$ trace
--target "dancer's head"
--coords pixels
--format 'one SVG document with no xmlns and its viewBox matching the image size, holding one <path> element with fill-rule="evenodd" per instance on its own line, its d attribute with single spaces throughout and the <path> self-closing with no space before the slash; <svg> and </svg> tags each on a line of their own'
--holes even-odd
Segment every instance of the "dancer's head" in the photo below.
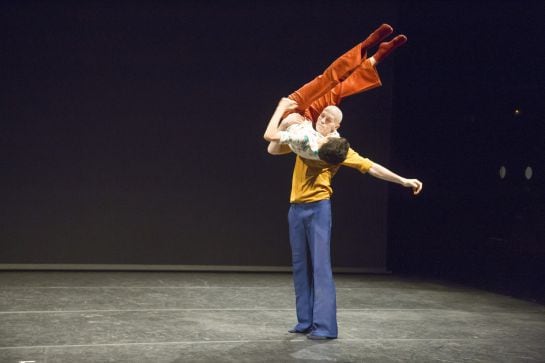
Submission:
<svg viewBox="0 0 545 363">
<path fill-rule="evenodd" d="M 326 136 L 338 129 L 342 120 L 342 112 L 338 107 L 334 106 L 327 106 L 318 117 L 315 127 L 318 132 L 325 136 Z"/>
<path fill-rule="evenodd" d="M 326 142 L 321 145 L 318 151 L 318 155 L 320 159 L 332 165 L 340 164 L 345 160 L 350 146 L 348 142 L 345 138 L 339 137 L 329 137 Z"/>
</svg>

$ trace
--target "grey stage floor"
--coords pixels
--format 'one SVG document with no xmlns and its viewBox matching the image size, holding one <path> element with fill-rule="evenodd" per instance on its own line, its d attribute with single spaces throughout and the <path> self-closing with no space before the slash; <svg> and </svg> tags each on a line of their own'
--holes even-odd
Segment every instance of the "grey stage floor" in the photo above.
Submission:
<svg viewBox="0 0 545 363">
<path fill-rule="evenodd" d="M 324 361 L 350 362 L 545 362 L 545 307 L 492 293 L 435 282 L 414 280 L 390 276 L 356 275 L 337 275 L 339 339 L 325 342 L 308 341 L 305 336 L 286 333 L 295 324 L 294 301 L 290 275 L 282 273 L 95 272 L 0 272 L 0 362 L 262 362 Z"/>
</svg>

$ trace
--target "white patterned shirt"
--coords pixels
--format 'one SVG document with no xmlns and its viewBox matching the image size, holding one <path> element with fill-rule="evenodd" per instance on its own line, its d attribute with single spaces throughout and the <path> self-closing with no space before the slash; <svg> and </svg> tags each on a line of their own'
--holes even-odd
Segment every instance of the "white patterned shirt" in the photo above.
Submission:
<svg viewBox="0 0 545 363">
<path fill-rule="evenodd" d="M 286 131 L 279 131 L 279 144 L 288 144 L 292 151 L 303 158 L 315 160 L 320 160 L 318 155 L 319 145 L 319 141 L 325 138 L 325 137 L 313 128 L 311 121 L 306 120 L 301 123 L 289 126 Z M 335 131 L 327 136 L 331 137 L 340 137 L 339 132 Z"/>
</svg>

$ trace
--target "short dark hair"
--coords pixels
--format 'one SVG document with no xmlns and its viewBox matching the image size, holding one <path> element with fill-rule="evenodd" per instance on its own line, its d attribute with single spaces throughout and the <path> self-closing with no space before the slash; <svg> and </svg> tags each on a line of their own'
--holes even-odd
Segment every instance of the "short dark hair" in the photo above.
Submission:
<svg viewBox="0 0 545 363">
<path fill-rule="evenodd" d="M 350 145 L 346 139 L 341 137 L 339 138 L 331 138 L 325 143 L 321 146 L 318 152 L 319 158 L 329 164 L 334 165 L 342 163 L 346 158 Z"/>
</svg>

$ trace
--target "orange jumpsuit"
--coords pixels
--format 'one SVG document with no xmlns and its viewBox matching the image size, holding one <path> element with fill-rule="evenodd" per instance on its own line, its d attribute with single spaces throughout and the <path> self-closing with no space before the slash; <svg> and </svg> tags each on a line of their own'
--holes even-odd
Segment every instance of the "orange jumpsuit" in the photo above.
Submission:
<svg viewBox="0 0 545 363">
<path fill-rule="evenodd" d="M 366 52 L 362 53 L 362 44 L 360 43 L 337 59 L 320 75 L 291 94 L 289 98 L 297 102 L 299 106 L 297 112 L 309 119 L 315 122 L 324 108 L 330 105 L 338 105 L 343 98 L 368 90 L 381 86 L 381 81 L 376 69 L 366 57 Z"/>
</svg>

